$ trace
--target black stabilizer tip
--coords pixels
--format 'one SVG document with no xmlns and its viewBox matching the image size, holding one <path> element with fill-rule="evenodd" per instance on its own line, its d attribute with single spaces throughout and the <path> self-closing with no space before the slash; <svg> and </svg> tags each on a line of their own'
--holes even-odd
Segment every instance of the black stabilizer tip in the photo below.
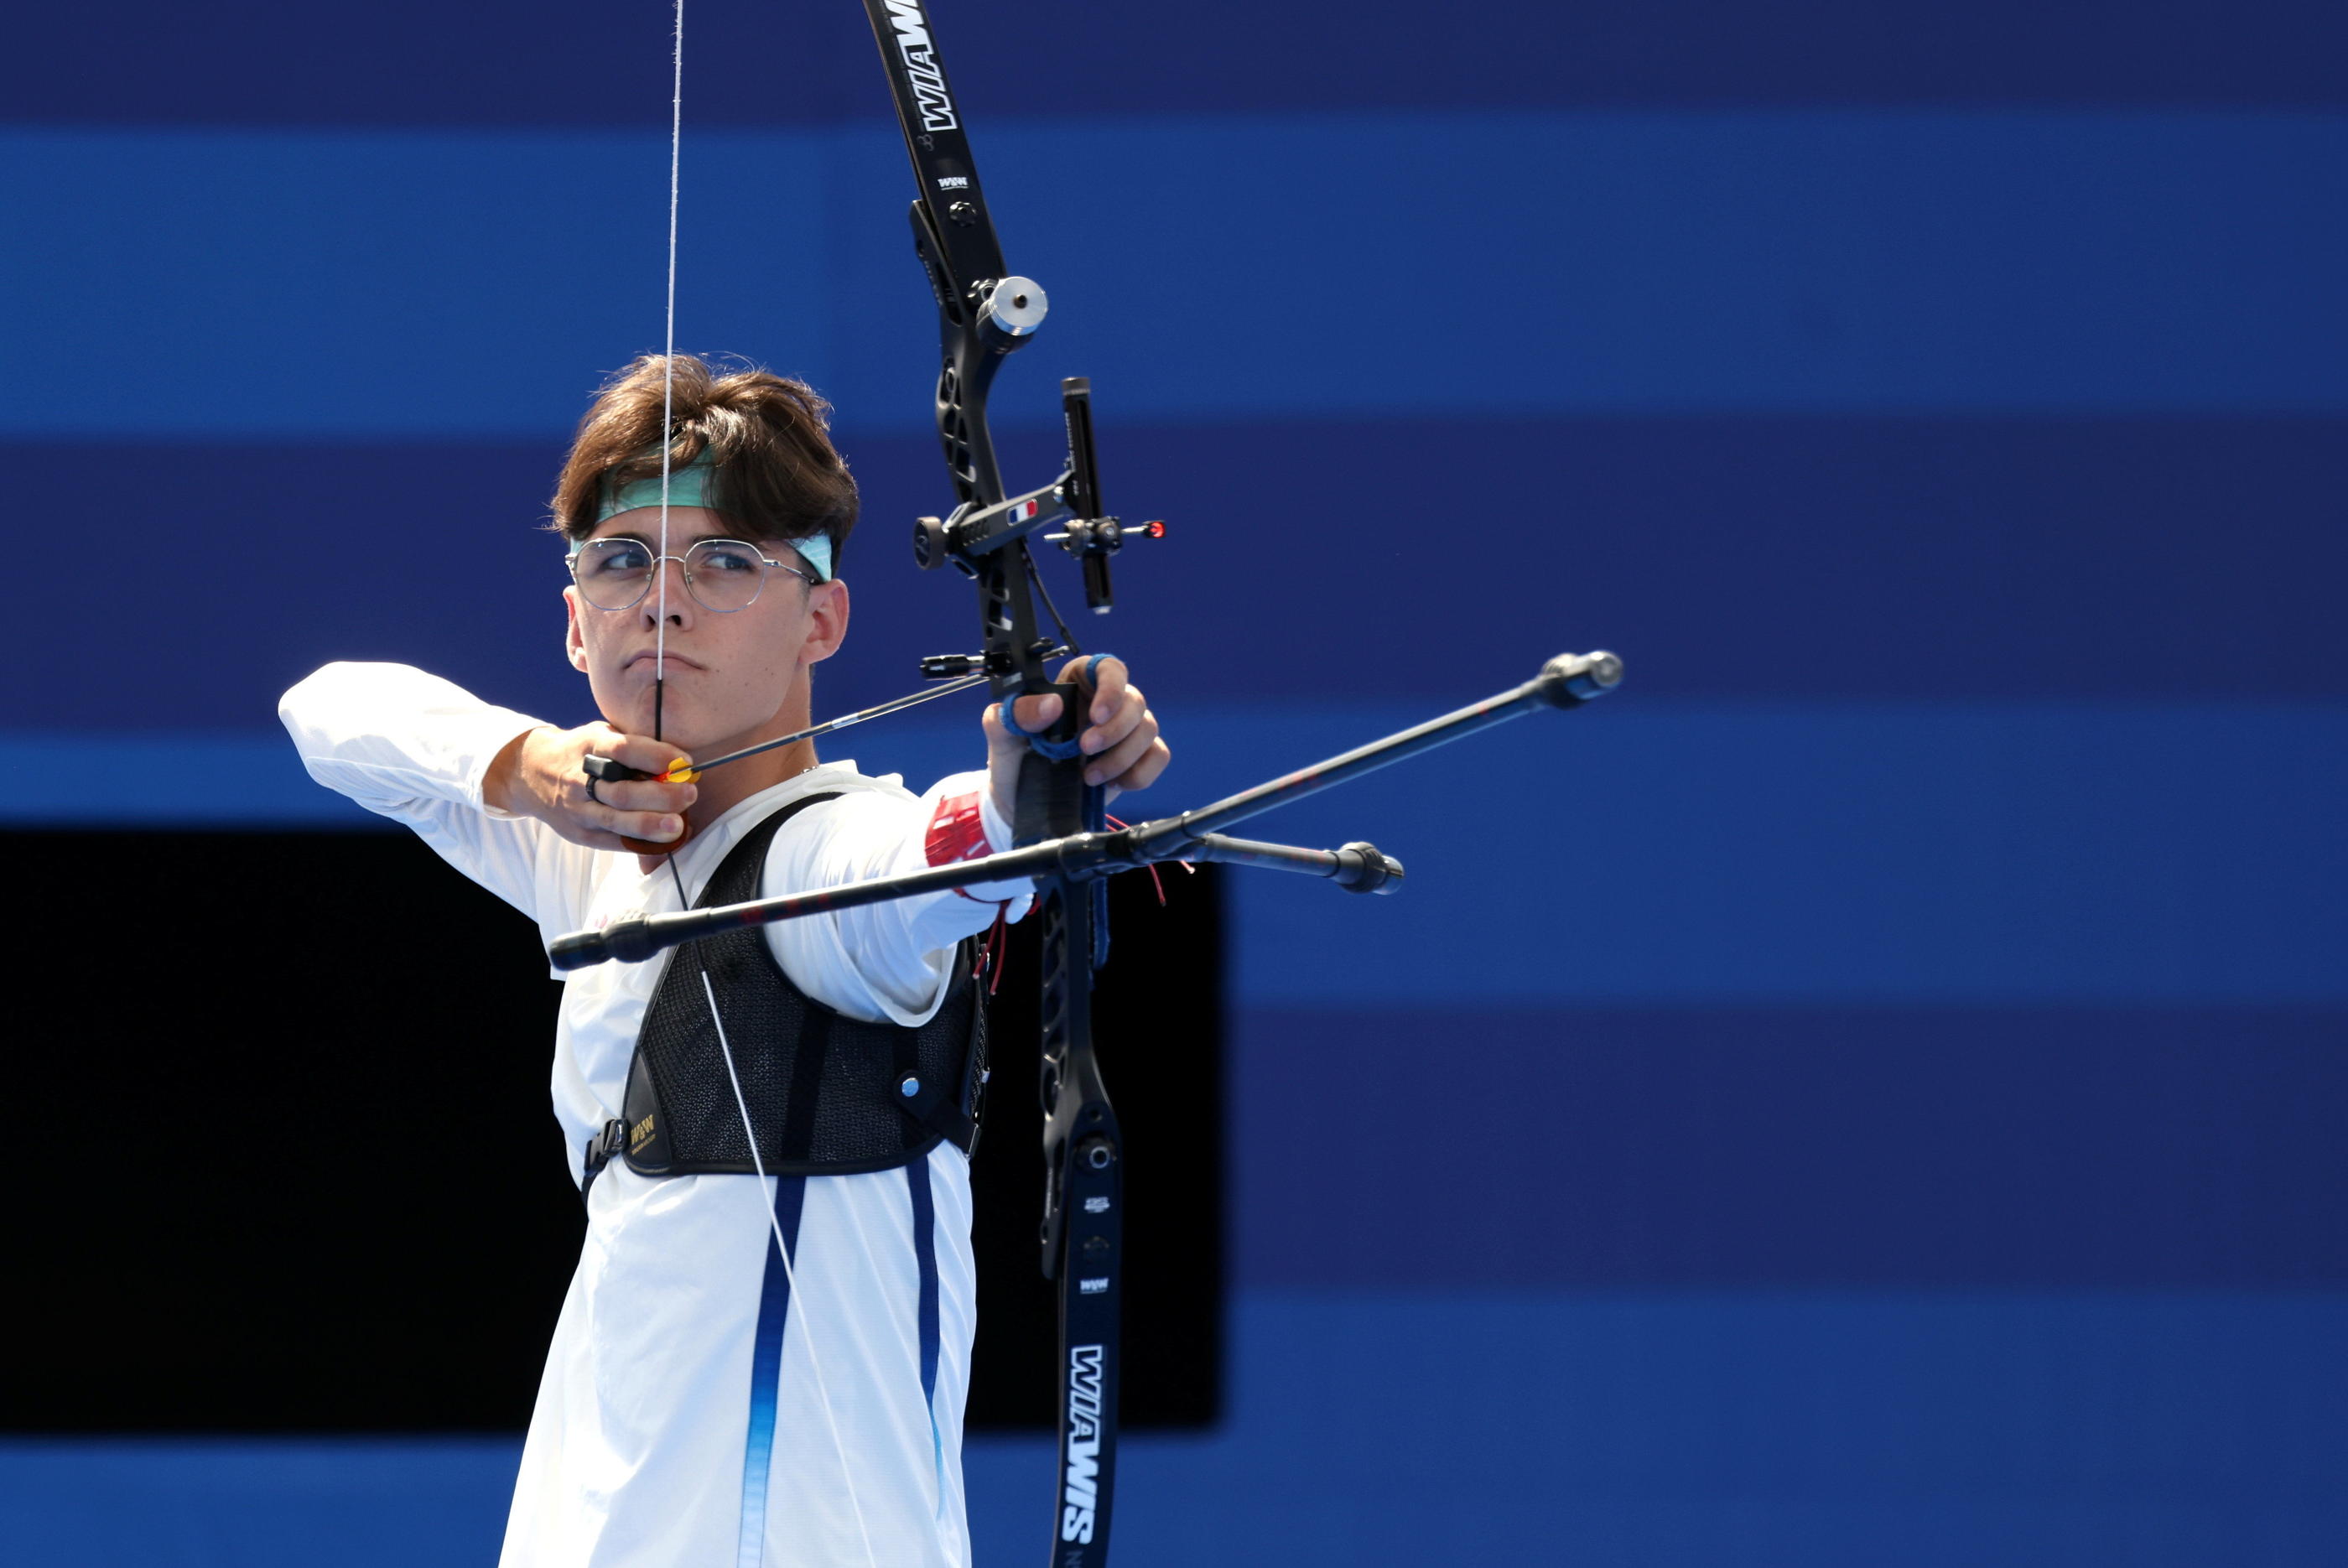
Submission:
<svg viewBox="0 0 2348 1568">
<path fill-rule="evenodd" d="M 1600 650 L 1585 654 L 1563 654 L 1547 662 L 1538 678 L 1547 699 L 1556 707 L 1571 707 L 1606 695 L 1620 684 L 1624 671 L 1622 659 L 1611 652 Z"/>
<path fill-rule="evenodd" d="M 555 968 L 567 971 L 609 961 L 639 962 L 654 955 L 671 944 L 661 941 L 650 918 L 639 915 L 617 921 L 600 930 L 570 934 L 557 939 L 549 948 L 550 958 Z"/>
<path fill-rule="evenodd" d="M 607 961 L 610 956 L 604 933 L 601 931 L 588 931 L 570 934 L 557 938 L 550 947 L 549 955 L 553 968 L 568 972 Z"/>
<path fill-rule="evenodd" d="M 639 962 L 655 955 L 669 944 L 659 940 L 650 918 L 639 915 L 613 922 L 601 933 L 607 956 L 624 962 Z"/>
</svg>

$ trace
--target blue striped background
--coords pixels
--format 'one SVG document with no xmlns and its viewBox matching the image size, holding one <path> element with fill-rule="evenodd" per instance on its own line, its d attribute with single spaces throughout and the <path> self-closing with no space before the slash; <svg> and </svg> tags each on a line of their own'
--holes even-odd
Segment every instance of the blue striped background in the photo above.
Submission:
<svg viewBox="0 0 2348 1568">
<path fill-rule="evenodd" d="M 2330 1299 L 2254 1294 L 1550 1295 L 1251 1292 L 1233 1311 L 1233 1414 L 1224 1431 L 1202 1439 L 1131 1439 L 1119 1476 L 1117 1563 L 1157 1568 L 1217 1562 L 1421 1563 L 1484 1560 L 1616 1563 L 2062 1568 L 2088 1562 L 2141 1568 L 2271 1567 L 2332 1561 L 2348 1523 L 2337 1477 L 2348 1456 L 2337 1305 Z M 520 1446 L 474 1439 L 439 1442 L 0 1444 L 0 1523 L 26 1559 L 108 1568 L 170 1563 L 378 1565 L 491 1560 Z M 973 1542 L 980 1563 L 1033 1558 L 1052 1500 L 1050 1442 L 993 1439 L 968 1455 Z"/>
<path fill-rule="evenodd" d="M 1021 364 L 1028 423 L 1056 417 L 1045 377 L 1086 366 L 1129 419 L 1702 411 L 2329 412 L 2348 410 L 2346 236 L 2323 205 L 2348 180 L 2348 117 L 2322 113 L 1802 112 L 1512 112 L 1008 121 L 984 137 L 991 203 L 1062 313 Z M 30 236 L 5 276 L 12 363 L 86 368 L 33 381 L 11 376 L 0 428 L 27 435 L 517 437 L 566 430 L 592 377 L 656 337 L 665 141 L 654 133 L 29 130 L 0 143 L 11 226 Z M 680 342 L 786 363 L 835 396 L 854 424 L 902 428 L 923 418 L 932 339 L 896 211 L 903 153 L 890 130 L 698 133 L 685 189 Z"/>
<path fill-rule="evenodd" d="M 997 395 L 1014 473 L 1051 471 L 1054 377 L 1095 377 L 1109 500 L 1174 530 L 1126 567 L 1115 634 L 1170 727 L 1178 806 L 1517 681 L 1561 646 L 1619 648 L 1632 683 L 1598 710 L 1531 721 L 1262 821 L 1265 836 L 1376 840 L 1411 868 L 1400 898 L 1355 901 L 1269 875 L 1241 883 L 1234 913 L 1233 1418 L 1210 1440 L 1142 1445 L 1126 1469 L 1119 1560 L 1730 1563 L 2332 1563 L 2348 1551 L 2336 1347 L 2348 1326 L 2342 1222 L 2347 750 L 2348 52 L 2333 7 L 1674 3 L 1587 15 L 1514 0 L 1473 12 L 939 4 L 1009 253 L 1056 307 Z M 306 785 L 269 719 L 275 693 L 325 657 L 404 658 L 553 719 L 587 716 L 558 650 L 555 555 L 532 531 L 565 433 L 599 374 L 658 342 L 666 17 L 658 6 L 172 10 L 122 1 L 12 22 L 0 120 L 0 453 L 38 561 L 17 618 L 35 668 L 0 727 L 0 820 L 350 825 L 355 814 Z M 697 0 L 690 45 L 679 340 L 803 373 L 835 398 L 870 521 L 847 558 L 858 627 L 819 705 L 876 701 L 967 631 L 962 586 L 905 567 L 903 520 L 942 504 L 927 419 L 932 328 L 901 223 L 906 180 L 860 15 Z M 513 1458 L 507 1447 L 16 1446 L 0 1449 L 0 1523 L 57 1562 L 488 1561 Z M 1049 1458 L 1013 1442 L 972 1458 L 981 1553 L 1035 1549 Z M 920 779 L 973 755 L 953 727 L 923 723 L 835 748 Z"/>
</svg>

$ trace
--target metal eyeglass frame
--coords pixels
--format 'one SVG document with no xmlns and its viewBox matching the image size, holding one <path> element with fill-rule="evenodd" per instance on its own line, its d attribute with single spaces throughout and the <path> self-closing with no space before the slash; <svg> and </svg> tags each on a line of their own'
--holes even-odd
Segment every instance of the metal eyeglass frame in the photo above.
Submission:
<svg viewBox="0 0 2348 1568">
<path fill-rule="evenodd" d="M 610 607 L 597 603 L 578 582 L 578 561 L 588 546 L 604 542 L 592 539 L 580 542 L 566 558 L 566 566 L 583 600 L 592 608 L 608 613 L 620 613 L 635 608 L 651 593 L 661 565 L 672 561 L 678 563 L 687 594 L 705 611 L 711 614 L 734 614 L 753 606 L 763 594 L 766 578 L 763 572 L 757 590 L 745 603 L 726 610 L 710 605 L 696 593 L 688 560 L 691 552 L 716 545 L 736 545 L 749 552 L 767 568 L 797 577 L 812 588 L 824 581 L 813 573 L 767 557 L 754 542 L 727 538 L 714 538 L 696 541 L 685 555 L 657 554 L 652 559 L 638 593 L 623 604 Z M 650 550 L 650 542 L 625 536 L 607 536 L 615 540 L 623 538 Z"/>
</svg>

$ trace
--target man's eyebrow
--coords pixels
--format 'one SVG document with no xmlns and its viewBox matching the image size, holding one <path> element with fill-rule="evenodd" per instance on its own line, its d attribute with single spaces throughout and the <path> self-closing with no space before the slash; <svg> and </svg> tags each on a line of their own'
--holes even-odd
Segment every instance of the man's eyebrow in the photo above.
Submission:
<svg viewBox="0 0 2348 1568">
<path fill-rule="evenodd" d="M 710 530 L 690 534 L 673 530 L 669 541 L 673 544 L 681 541 L 690 544 L 716 540 L 726 540 L 749 544 L 764 552 L 767 547 L 758 542 L 747 539 L 737 532 Z M 593 536 L 589 542 L 598 540 L 624 540 L 658 547 L 658 535 L 631 529 Z"/>
</svg>

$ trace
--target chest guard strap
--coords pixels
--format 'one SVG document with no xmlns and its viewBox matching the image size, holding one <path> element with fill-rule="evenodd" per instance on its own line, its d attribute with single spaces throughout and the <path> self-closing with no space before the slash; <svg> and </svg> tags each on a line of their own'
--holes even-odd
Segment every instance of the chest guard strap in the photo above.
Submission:
<svg viewBox="0 0 2348 1568">
<path fill-rule="evenodd" d="M 723 1017 L 764 1169 L 770 1175 L 848 1174 L 899 1168 L 948 1140 L 967 1152 L 974 1146 L 985 1067 L 984 1011 L 972 977 L 972 944 L 957 946 L 948 995 L 929 1022 L 915 1028 L 851 1019 L 805 995 L 776 964 L 762 929 L 746 928 L 700 939 L 673 952 L 641 1026 L 624 1094 L 623 1119 L 589 1143 L 589 1174 L 618 1152 L 638 1174 L 754 1173 L 747 1137 L 701 981 L 705 969 Z M 786 820 L 837 792 L 805 797 L 766 818 L 726 854 L 695 905 L 705 907 L 757 899 L 768 845 Z"/>
</svg>

